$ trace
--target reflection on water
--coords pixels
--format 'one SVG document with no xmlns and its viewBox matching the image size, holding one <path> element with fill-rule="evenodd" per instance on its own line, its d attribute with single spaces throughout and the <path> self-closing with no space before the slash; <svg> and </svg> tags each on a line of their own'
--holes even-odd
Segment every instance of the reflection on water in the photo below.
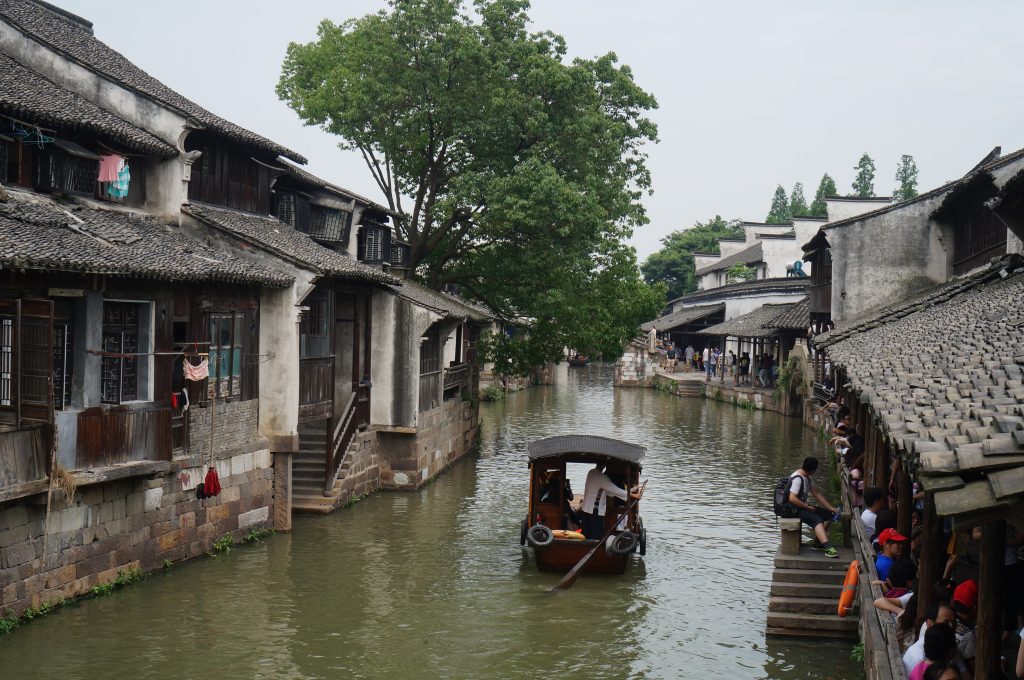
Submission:
<svg viewBox="0 0 1024 680">
<path fill-rule="evenodd" d="M 0 640 L 0 677 L 101 678 L 128 670 L 137 678 L 534 678 L 857 678 L 861 671 L 849 660 L 850 644 L 766 641 L 763 634 L 772 557 L 778 541 L 769 500 L 773 479 L 792 470 L 815 442 L 797 421 L 711 402 L 680 399 L 649 390 L 612 390 L 610 367 L 596 365 L 566 372 L 559 387 L 530 389 L 484 407 L 480 451 L 416 494 L 379 494 L 331 516 L 297 518 L 293 532 L 224 556 L 179 566 L 108 598 L 92 600 L 37 621 Z M 582 577 L 568 593 L 546 594 L 559 575 L 539 574 L 517 540 L 528 493 L 524 444 L 537 437 L 574 432 L 608 435 L 647 446 L 644 476 L 650 480 L 642 509 L 649 536 L 648 556 L 636 557 L 624 577 Z"/>
</svg>

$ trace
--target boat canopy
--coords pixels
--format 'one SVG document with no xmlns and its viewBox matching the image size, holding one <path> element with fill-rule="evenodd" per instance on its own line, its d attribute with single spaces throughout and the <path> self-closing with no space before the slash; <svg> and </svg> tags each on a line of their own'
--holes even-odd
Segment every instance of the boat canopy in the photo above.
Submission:
<svg viewBox="0 0 1024 680">
<path fill-rule="evenodd" d="M 646 448 L 611 438 L 587 435 L 561 435 L 549 437 L 532 442 L 526 447 L 530 461 L 546 458 L 565 457 L 577 454 L 581 460 L 593 460 L 603 457 L 624 461 L 633 464 L 639 464 L 643 459 Z"/>
</svg>

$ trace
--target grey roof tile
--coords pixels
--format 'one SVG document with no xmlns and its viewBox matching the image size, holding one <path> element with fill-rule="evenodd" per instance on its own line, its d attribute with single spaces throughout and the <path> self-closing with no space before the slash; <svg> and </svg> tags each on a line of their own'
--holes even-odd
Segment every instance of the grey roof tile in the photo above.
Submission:
<svg viewBox="0 0 1024 680">
<path fill-rule="evenodd" d="M 62 87 L 4 55 L 0 54 L 0 112 L 41 125 L 59 127 L 62 131 L 80 129 L 87 130 L 124 146 L 129 150 L 170 157 L 177 155 L 175 147 L 144 130 L 140 129 L 84 98 Z"/>
<path fill-rule="evenodd" d="M 95 37 L 90 24 L 56 8 L 31 0 L 0 0 L 0 17 L 34 39 L 64 54 L 101 75 L 184 113 L 204 126 L 236 140 L 303 163 L 307 160 L 300 154 L 214 114 L 176 92 L 138 67 L 125 57 Z"/>
<path fill-rule="evenodd" d="M 306 234 L 299 232 L 273 217 L 256 215 L 235 210 L 194 202 L 182 206 L 182 211 L 209 225 L 314 271 L 344 279 L 367 281 L 385 284 L 400 285 L 399 280 L 379 269 L 373 268 L 317 243 Z"/>
<path fill-rule="evenodd" d="M 734 337 L 767 337 L 779 334 L 779 329 L 774 326 L 774 320 L 781 314 L 787 312 L 798 303 L 790 304 L 766 304 L 752 311 L 716 325 L 697 331 L 699 335 Z"/>
<path fill-rule="evenodd" d="M 287 287 L 293 280 L 284 273 L 252 264 L 233 255 L 210 247 L 187 236 L 177 227 L 164 224 L 150 218 L 139 218 L 122 211 L 102 209 L 77 202 L 59 205 L 50 198 L 26 192 L 9 191 L 9 199 L 0 205 L 0 267 L 70 272 L 179 281 L 212 281 Z"/>
<path fill-rule="evenodd" d="M 716 271 L 727 269 L 736 264 L 750 264 L 763 261 L 763 250 L 762 245 L 759 241 L 758 243 L 703 267 L 695 271 L 697 276 Z"/>
<path fill-rule="evenodd" d="M 665 315 L 641 325 L 641 330 L 648 332 L 653 328 L 660 331 L 670 330 L 725 310 L 725 303 L 718 303 L 709 305 L 701 305 L 684 308 L 678 311 Z"/>
<path fill-rule="evenodd" d="M 439 312 L 448 317 L 461 318 L 466 318 L 478 321 L 483 321 L 496 318 L 477 304 L 469 302 L 450 294 L 434 290 L 420 283 L 410 280 L 403 280 L 403 285 L 390 287 L 393 293 L 398 296 L 409 300 L 417 304 Z"/>
</svg>

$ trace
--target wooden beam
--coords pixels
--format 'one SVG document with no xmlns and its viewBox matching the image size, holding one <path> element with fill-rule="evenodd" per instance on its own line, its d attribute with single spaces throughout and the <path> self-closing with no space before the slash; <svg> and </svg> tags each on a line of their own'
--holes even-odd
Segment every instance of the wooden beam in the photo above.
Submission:
<svg viewBox="0 0 1024 680">
<path fill-rule="evenodd" d="M 909 537 L 911 534 L 912 524 L 913 498 L 913 482 L 905 466 L 901 461 L 898 472 L 897 485 L 897 530 L 905 536 Z"/>
<path fill-rule="evenodd" d="M 993 680 L 1003 677 L 1000 668 L 1000 657 L 1003 613 L 1001 573 L 1004 561 L 1005 545 L 1005 520 L 999 520 L 982 526 L 982 536 L 978 584 L 979 592 L 976 627 L 976 652 L 974 676 L 976 680 Z"/>
<path fill-rule="evenodd" d="M 921 550 L 919 559 L 918 588 L 919 595 L 917 616 L 918 620 L 923 620 L 927 609 L 933 604 L 931 600 L 933 587 L 940 579 L 945 566 L 945 545 L 943 527 L 943 521 L 936 515 L 934 501 L 931 495 L 925 495 L 922 523 Z"/>
</svg>

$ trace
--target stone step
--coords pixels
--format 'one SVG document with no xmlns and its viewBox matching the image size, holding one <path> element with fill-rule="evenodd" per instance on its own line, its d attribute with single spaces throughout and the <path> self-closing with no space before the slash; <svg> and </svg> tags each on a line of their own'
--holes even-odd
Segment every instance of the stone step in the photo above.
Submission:
<svg viewBox="0 0 1024 680">
<path fill-rule="evenodd" d="M 840 639 L 855 640 L 859 638 L 856 629 L 850 632 L 844 631 L 836 631 L 813 629 L 794 629 L 772 626 L 768 626 L 765 631 L 767 637 L 798 638 L 835 639 Z"/>
<path fill-rule="evenodd" d="M 767 618 L 767 625 L 769 629 L 784 629 L 792 631 L 819 631 L 827 636 L 844 636 L 851 635 L 856 636 L 858 628 L 858 619 L 853 616 L 842 618 L 835 614 L 819 614 L 769 611 Z"/>
<path fill-rule="evenodd" d="M 802 584 L 831 584 L 838 588 L 841 587 L 845 577 L 844 573 L 838 573 L 834 571 L 825 570 L 809 569 L 778 568 L 773 571 L 773 582 L 795 583 Z"/>
<path fill-rule="evenodd" d="M 324 472 L 322 467 L 318 470 L 297 470 L 293 469 L 293 485 L 297 482 L 318 482 L 322 484 L 324 480 Z"/>
<path fill-rule="evenodd" d="M 833 614 L 837 612 L 838 602 L 838 596 L 834 598 L 793 596 L 772 596 L 769 600 L 768 612 L 784 612 L 818 614 Z"/>
<path fill-rule="evenodd" d="M 842 590 L 842 585 L 831 581 L 826 583 L 788 582 L 782 581 L 776 581 L 771 584 L 770 591 L 770 596 L 791 597 L 831 598 L 837 602 Z"/>
<path fill-rule="evenodd" d="M 799 555 L 787 555 L 777 552 L 774 561 L 774 568 L 779 569 L 797 569 L 845 572 L 849 567 L 850 562 L 855 558 L 852 549 L 846 548 L 840 548 L 838 558 L 827 558 L 820 552 L 802 545 Z"/>
</svg>

